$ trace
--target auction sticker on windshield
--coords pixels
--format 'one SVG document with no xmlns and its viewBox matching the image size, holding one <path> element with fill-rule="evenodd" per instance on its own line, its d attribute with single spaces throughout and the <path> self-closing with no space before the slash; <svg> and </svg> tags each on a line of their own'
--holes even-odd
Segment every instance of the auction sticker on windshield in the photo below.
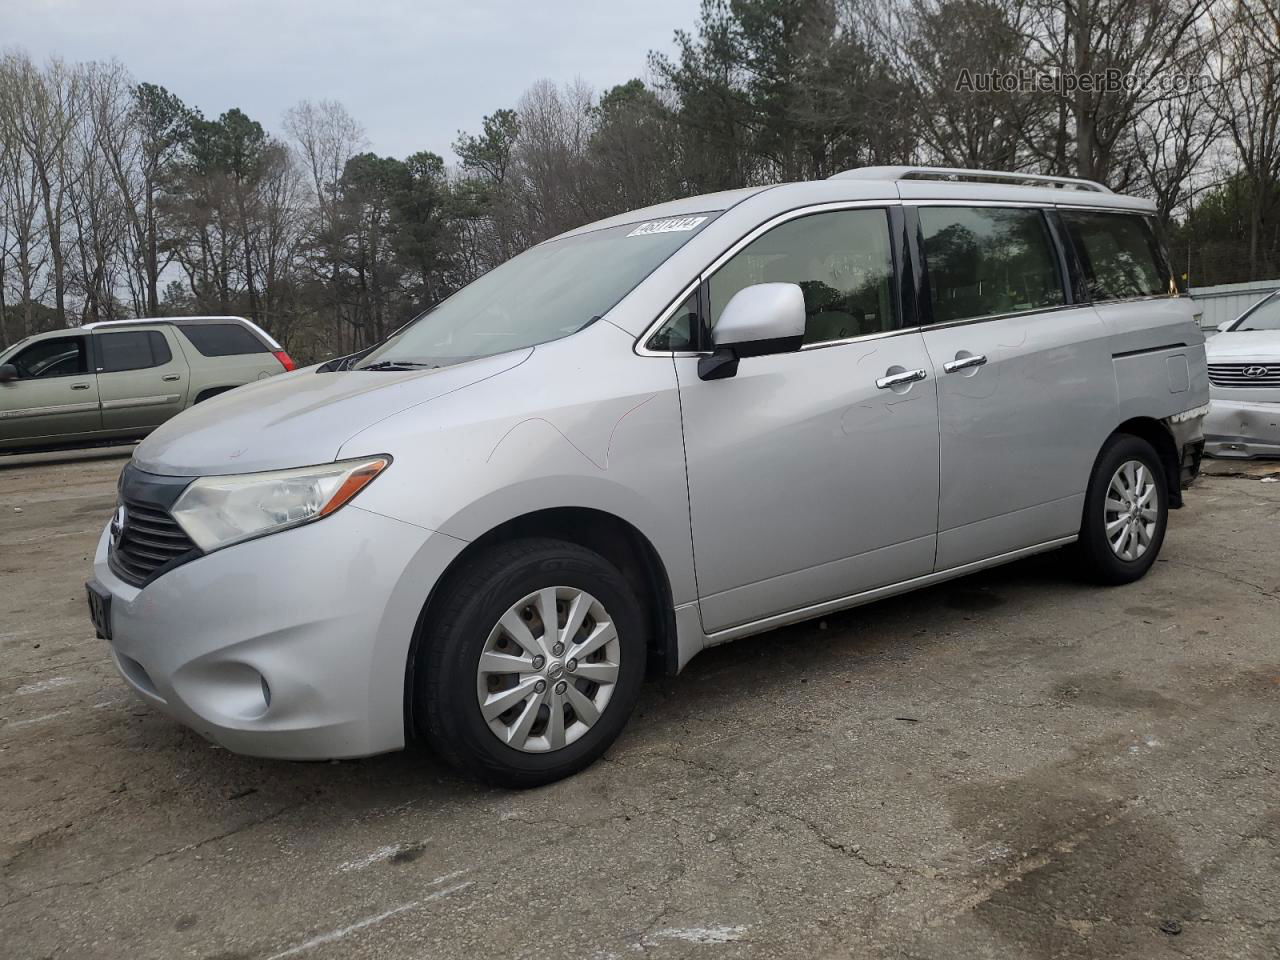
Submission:
<svg viewBox="0 0 1280 960">
<path fill-rule="evenodd" d="M 709 218 L 705 216 L 691 216 L 644 222 L 625 235 L 629 237 L 674 232 L 692 231 Z"/>
</svg>

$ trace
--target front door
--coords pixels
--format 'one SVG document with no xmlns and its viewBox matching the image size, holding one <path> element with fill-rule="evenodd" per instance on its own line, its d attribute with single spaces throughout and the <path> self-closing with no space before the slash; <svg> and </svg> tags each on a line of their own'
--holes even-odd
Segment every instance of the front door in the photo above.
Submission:
<svg viewBox="0 0 1280 960">
<path fill-rule="evenodd" d="M 949 205 L 919 208 L 920 233 L 927 272 L 933 323 L 923 332 L 938 390 L 940 433 L 940 489 L 937 570 L 945 570 L 1073 535 L 1079 530 L 1084 494 L 1095 457 L 1114 423 L 1115 383 L 1107 331 L 1091 306 L 1066 306 L 1061 264 L 1043 213 L 1034 208 Z"/>
<path fill-rule="evenodd" d="M 188 386 L 188 369 L 179 349 L 174 350 L 170 340 L 173 332 L 158 329 L 130 330 L 94 333 L 94 341 L 104 430 L 146 432 L 184 409 Z"/>
<path fill-rule="evenodd" d="M 16 368 L 18 379 L 0 384 L 0 442 L 7 446 L 22 446 L 27 442 L 44 443 L 82 439 L 101 430 L 97 380 L 89 368 L 86 337 L 82 335 L 69 336 L 41 339 L 20 350 L 6 361 Z"/>
<path fill-rule="evenodd" d="M 930 573 L 935 552 L 938 463 L 936 391 L 922 335 L 901 329 L 888 210 L 861 208 L 817 213 L 788 220 L 757 237 L 717 270 L 705 284 L 711 327 L 733 294 L 750 283 L 797 282 L 804 292 L 807 316 L 805 347 L 794 353 L 743 359 L 733 378 L 705 382 L 697 377 L 697 357 L 676 357 L 684 430 L 696 572 L 704 629 L 713 632 Z"/>
</svg>

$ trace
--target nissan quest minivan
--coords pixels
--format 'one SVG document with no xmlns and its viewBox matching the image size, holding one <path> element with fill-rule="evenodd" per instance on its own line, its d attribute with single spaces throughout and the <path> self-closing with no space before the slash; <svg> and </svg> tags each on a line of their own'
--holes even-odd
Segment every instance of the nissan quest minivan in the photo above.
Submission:
<svg viewBox="0 0 1280 960">
<path fill-rule="evenodd" d="M 92 616 L 125 680 L 145 699 L 229 750 L 282 759 L 347 758 L 394 750 L 422 738 L 462 771 L 502 784 L 527 787 L 570 775 L 600 756 L 626 724 L 646 675 L 678 673 L 700 649 L 1071 544 L 1097 582 L 1120 585 L 1145 575 L 1160 550 L 1169 514 L 1199 470 L 1208 387 L 1203 336 L 1156 236 L 1153 205 L 1087 181 L 962 170 L 874 167 L 821 180 L 687 198 L 590 224 L 536 246 L 474 282 L 367 352 L 254 383 L 186 411 L 148 436 L 120 476 L 118 510 L 100 539 L 88 588 Z"/>
</svg>

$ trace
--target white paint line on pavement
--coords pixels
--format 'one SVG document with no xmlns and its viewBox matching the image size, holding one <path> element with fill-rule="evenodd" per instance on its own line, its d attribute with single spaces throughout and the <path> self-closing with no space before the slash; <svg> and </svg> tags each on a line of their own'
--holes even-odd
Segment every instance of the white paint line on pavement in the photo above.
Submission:
<svg viewBox="0 0 1280 960">
<path fill-rule="evenodd" d="M 471 868 L 464 868 L 444 874 L 429 881 L 429 885 L 435 885 L 446 881 L 451 880 L 470 872 Z"/>
<path fill-rule="evenodd" d="M 712 944 L 720 944 L 740 940 L 747 927 L 720 925 L 707 927 L 671 928 L 659 930 L 647 936 L 646 941 L 665 939 L 673 939 L 691 943 Z"/>
<path fill-rule="evenodd" d="M 341 872 L 349 872 L 364 869 L 376 863 L 389 859 L 403 848 L 399 843 L 378 848 L 366 856 L 340 864 L 336 871 Z"/>
<path fill-rule="evenodd" d="M 71 710 L 65 709 L 48 714 L 24 720 L 10 722 L 5 725 L 9 728 L 23 727 L 45 722 L 71 713 Z"/>
<path fill-rule="evenodd" d="M 471 885 L 470 881 L 434 893 L 417 901 L 407 903 L 330 932 L 315 937 L 271 956 L 268 960 L 278 960 L 297 955 L 313 948 L 341 940 L 354 933 L 382 922 L 394 916 L 451 894 Z"/>
<path fill-rule="evenodd" d="M 340 940 L 353 933 L 384 921 L 419 905 L 418 900 L 391 909 L 380 914 L 370 917 L 334 931 L 318 936 L 272 956 L 269 960 L 277 960 L 296 955 L 312 948 Z"/>
<path fill-rule="evenodd" d="M 30 695 L 44 692 L 81 682 L 73 678 L 64 676 L 59 676 L 22 685 L 14 691 L 14 695 Z"/>
<path fill-rule="evenodd" d="M 436 900 L 446 897 L 473 885 L 474 881 L 465 881 L 465 882 L 437 891 L 424 897 L 420 902 L 424 904 Z"/>
</svg>

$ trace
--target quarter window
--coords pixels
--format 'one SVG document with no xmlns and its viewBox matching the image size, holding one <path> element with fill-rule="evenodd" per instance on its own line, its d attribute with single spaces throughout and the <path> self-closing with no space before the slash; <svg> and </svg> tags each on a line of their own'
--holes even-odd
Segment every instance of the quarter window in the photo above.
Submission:
<svg viewBox="0 0 1280 960">
<path fill-rule="evenodd" d="M 1100 301 L 1166 295 L 1176 292 L 1176 287 L 1150 224 L 1142 216 L 1107 212 L 1063 210 L 1061 216 L 1080 259 L 1090 300 Z"/>
<path fill-rule="evenodd" d="M 232 356 L 268 352 L 268 348 L 255 335 L 245 328 L 237 324 L 191 324 L 183 325 L 179 328 L 183 334 L 196 348 L 200 354 L 206 357 Z"/>
<path fill-rule="evenodd" d="M 163 334 L 156 331 L 129 331 L 125 332 L 96 334 L 96 343 L 99 354 L 99 370 L 103 373 L 128 371 L 160 366 L 169 362 L 173 357 Z"/>
<path fill-rule="evenodd" d="M 685 352 L 698 350 L 699 326 L 698 296 L 696 291 L 685 299 L 672 315 L 648 341 L 647 348 L 657 352 Z"/>
<path fill-rule="evenodd" d="M 927 265 L 934 323 L 940 323 L 1055 307 L 1066 303 L 1055 251 L 1041 210 L 1012 207 L 971 207 L 949 206 L 919 208 L 925 260 Z"/>
<path fill-rule="evenodd" d="M 803 291 L 806 311 L 805 343 L 822 343 L 887 331 L 899 327 L 892 287 L 893 265 L 887 211 L 880 209 L 857 209 L 816 214 L 785 222 L 754 240 L 721 267 L 709 281 L 710 321 L 712 328 L 732 296 L 745 287 L 764 282 L 797 283 Z"/>
</svg>

